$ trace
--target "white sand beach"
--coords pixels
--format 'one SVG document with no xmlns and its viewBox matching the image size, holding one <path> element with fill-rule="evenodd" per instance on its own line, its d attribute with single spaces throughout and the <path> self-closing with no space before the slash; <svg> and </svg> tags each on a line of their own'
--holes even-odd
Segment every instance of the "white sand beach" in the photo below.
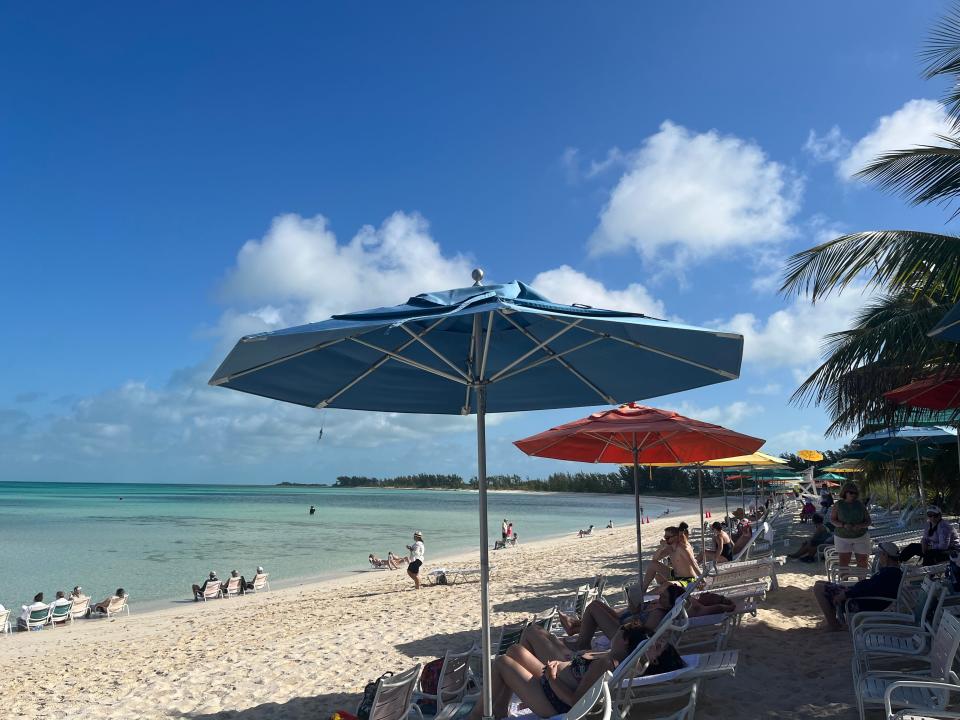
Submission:
<svg viewBox="0 0 960 720">
<path fill-rule="evenodd" d="M 384 571 L 203 604 L 189 603 L 148 613 L 113 619 L 80 621 L 66 628 L 0 636 L 0 670 L 3 717 L 121 719 L 146 718 L 326 720 L 335 709 L 354 711 L 365 683 L 387 670 L 401 671 L 418 661 L 429 661 L 449 649 L 464 649 L 479 639 L 479 584 L 475 581 L 455 586 L 435 586 L 415 593 L 405 573 Z M 813 584 L 812 566 L 790 564 L 780 576 L 780 589 L 771 593 L 758 618 L 746 620 L 730 644 L 741 651 L 736 677 L 711 683 L 698 707 L 697 718 L 855 718 L 849 668 L 849 637 L 820 631 L 816 607 L 808 588 Z M 626 526 L 581 539 L 572 536 L 492 553 L 492 619 L 495 626 L 551 607 L 573 587 L 604 571 L 613 587 L 621 585 L 635 572 L 633 527 Z M 664 526 L 677 523 L 685 516 L 675 513 L 644 526 L 644 539 L 653 549 Z M 477 566 L 477 553 L 452 560 L 428 560 L 426 566 Z M 711 511 L 720 516 L 722 503 L 710 502 Z"/>
</svg>

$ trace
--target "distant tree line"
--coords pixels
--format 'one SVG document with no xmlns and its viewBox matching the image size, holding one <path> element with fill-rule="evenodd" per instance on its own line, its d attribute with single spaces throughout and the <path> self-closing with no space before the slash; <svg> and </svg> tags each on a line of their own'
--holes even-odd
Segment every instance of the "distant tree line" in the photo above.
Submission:
<svg viewBox="0 0 960 720">
<path fill-rule="evenodd" d="M 494 490 L 510 490 L 623 494 L 633 494 L 633 467 L 621 465 L 616 472 L 603 473 L 597 472 L 553 473 L 544 478 L 533 478 L 516 475 L 488 475 L 487 488 Z M 465 481 L 462 476 L 455 474 L 421 474 L 379 478 L 360 476 L 338 476 L 334 487 L 348 488 L 367 487 L 436 489 L 476 489 L 478 482 L 476 476 Z M 638 474 L 640 493 L 645 494 L 680 496 L 697 496 L 697 471 L 690 468 L 653 468 L 641 467 Z M 721 476 L 718 471 L 705 469 L 702 476 L 704 492 L 708 495 L 722 494 Z"/>
</svg>

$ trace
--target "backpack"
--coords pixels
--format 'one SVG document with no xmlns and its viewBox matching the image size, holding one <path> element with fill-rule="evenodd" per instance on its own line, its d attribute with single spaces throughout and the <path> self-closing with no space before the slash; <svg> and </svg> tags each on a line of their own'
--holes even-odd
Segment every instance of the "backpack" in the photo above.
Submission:
<svg viewBox="0 0 960 720">
<path fill-rule="evenodd" d="M 357 710 L 357 717 L 361 720 L 369 720 L 369 716 L 378 687 L 381 680 L 391 677 L 394 673 L 389 671 L 381 675 L 377 680 L 369 682 L 365 687 L 363 692 L 363 696 Z"/>
<path fill-rule="evenodd" d="M 438 573 L 436 583 L 439 585 L 448 585 L 448 579 L 445 573 Z"/>
<path fill-rule="evenodd" d="M 425 694 L 430 695 L 436 695 L 438 690 L 439 681 L 443 666 L 444 658 L 439 658 L 428 663 L 423 667 L 420 677 L 420 691 Z M 437 705 L 436 701 L 431 699 L 422 698 L 416 701 L 422 712 L 435 715 L 437 712 Z"/>
</svg>

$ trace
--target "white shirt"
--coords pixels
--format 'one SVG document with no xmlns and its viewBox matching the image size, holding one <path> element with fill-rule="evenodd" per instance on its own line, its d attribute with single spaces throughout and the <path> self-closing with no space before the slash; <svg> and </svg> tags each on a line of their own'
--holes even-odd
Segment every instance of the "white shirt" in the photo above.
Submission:
<svg viewBox="0 0 960 720">
<path fill-rule="evenodd" d="M 35 602 L 28 606 L 23 604 L 22 611 L 20 617 L 25 623 L 29 618 L 31 611 L 46 609 L 48 605 L 42 602 Z"/>
<path fill-rule="evenodd" d="M 57 598 L 49 605 L 54 607 L 66 605 L 71 603 L 71 600 L 67 598 Z"/>
<path fill-rule="evenodd" d="M 408 546 L 411 552 L 411 562 L 418 560 L 423 561 L 425 549 L 423 542 L 417 539 L 412 546 Z"/>
</svg>

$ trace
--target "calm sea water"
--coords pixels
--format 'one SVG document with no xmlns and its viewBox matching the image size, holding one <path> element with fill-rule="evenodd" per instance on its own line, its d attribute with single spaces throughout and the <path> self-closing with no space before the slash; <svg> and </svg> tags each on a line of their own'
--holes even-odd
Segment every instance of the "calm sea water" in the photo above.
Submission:
<svg viewBox="0 0 960 720">
<path fill-rule="evenodd" d="M 369 551 L 385 557 L 388 550 L 404 554 L 414 528 L 424 532 L 428 567 L 431 559 L 478 547 L 477 494 L 472 492 L 405 490 L 299 488 L 244 486 L 47 483 L 0 483 L 0 604 L 18 607 L 40 590 L 49 596 L 78 584 L 98 600 L 120 585 L 132 595 L 131 604 L 154 606 L 160 601 L 188 598 L 190 584 L 201 581 L 212 568 L 223 578 L 234 567 L 249 577 L 257 565 L 263 565 L 275 583 L 286 584 L 367 569 Z M 522 541 L 572 533 L 590 523 L 602 528 L 611 518 L 617 526 L 633 522 L 632 495 L 490 493 L 489 508 L 491 542 L 500 535 L 500 519 L 510 518 Z M 657 516 L 668 504 L 644 500 L 646 515 Z M 311 504 L 318 509 L 314 516 L 307 514 Z"/>
</svg>

